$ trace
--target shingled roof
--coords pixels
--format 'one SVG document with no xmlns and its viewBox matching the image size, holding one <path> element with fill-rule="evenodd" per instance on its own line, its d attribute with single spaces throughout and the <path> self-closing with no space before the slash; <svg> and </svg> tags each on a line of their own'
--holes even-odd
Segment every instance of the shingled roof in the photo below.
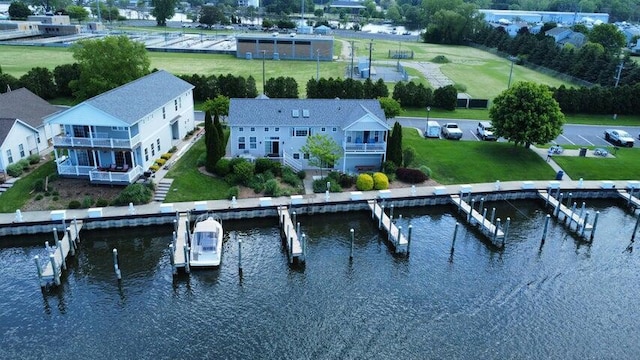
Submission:
<svg viewBox="0 0 640 360">
<path fill-rule="evenodd" d="M 16 121 L 16 119 L 10 118 L 0 118 L 0 145 L 3 144 L 11 129 Z"/>
<path fill-rule="evenodd" d="M 35 128 L 40 127 L 44 125 L 43 119 L 48 116 L 57 112 L 61 111 L 61 109 L 52 105 L 29 90 L 25 88 L 9 91 L 0 95 L 0 118 L 9 119 L 18 119 Z"/>
<path fill-rule="evenodd" d="M 136 122 L 178 96 L 187 91 L 195 87 L 191 84 L 163 70 L 160 70 L 85 101 L 85 103 L 90 105 L 104 112 L 128 123 L 132 124 Z"/>
<path fill-rule="evenodd" d="M 366 99 L 362 100 L 344 99 L 255 99 L 235 98 L 230 100 L 228 123 L 232 126 L 335 126 L 344 128 L 367 114 L 371 114 L 386 123 L 386 118 L 378 100 Z"/>
</svg>

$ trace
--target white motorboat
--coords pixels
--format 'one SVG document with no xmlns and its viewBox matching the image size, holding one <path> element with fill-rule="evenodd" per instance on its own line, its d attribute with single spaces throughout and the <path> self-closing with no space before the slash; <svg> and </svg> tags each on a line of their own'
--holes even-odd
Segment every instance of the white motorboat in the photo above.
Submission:
<svg viewBox="0 0 640 360">
<path fill-rule="evenodd" d="M 219 222 L 211 216 L 206 214 L 202 218 L 198 218 L 195 223 L 194 228 L 190 238 L 190 259 L 189 263 L 191 267 L 215 267 L 219 266 L 221 262 L 223 230 L 220 220 Z"/>
</svg>

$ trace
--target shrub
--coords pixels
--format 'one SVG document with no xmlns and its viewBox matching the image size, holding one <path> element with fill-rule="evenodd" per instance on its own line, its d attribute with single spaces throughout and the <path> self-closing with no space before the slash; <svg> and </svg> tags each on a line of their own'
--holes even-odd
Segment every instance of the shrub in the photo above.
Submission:
<svg viewBox="0 0 640 360">
<path fill-rule="evenodd" d="M 372 190 L 374 186 L 374 181 L 371 175 L 367 174 L 361 174 L 357 176 L 356 184 L 356 188 L 361 191 L 365 191 Z"/>
<path fill-rule="evenodd" d="M 56 190 L 57 191 L 52 191 L 52 195 L 55 196 L 59 196 L 59 192 Z"/>
<path fill-rule="evenodd" d="M 127 205 L 130 203 L 137 204 L 135 205 L 148 203 L 152 197 L 152 191 L 149 187 L 139 183 L 128 185 L 114 200 L 112 204 L 122 206 Z"/>
<path fill-rule="evenodd" d="M 234 196 L 237 198 L 239 194 L 239 187 L 237 186 L 233 186 L 229 188 L 227 193 L 227 197 L 230 201 Z"/>
<path fill-rule="evenodd" d="M 467 90 L 467 89 L 466 85 L 458 83 L 455 83 L 454 86 L 458 92 L 466 92 Z"/>
<path fill-rule="evenodd" d="M 59 197 L 57 196 L 55 196 L 53 197 L 52 198 L 53 201 L 58 201 L 59 199 Z"/>
<path fill-rule="evenodd" d="M 341 174 L 339 179 L 339 183 L 341 187 L 345 188 L 349 188 L 353 186 L 356 182 L 356 178 L 357 177 L 346 174 Z"/>
<path fill-rule="evenodd" d="M 397 166 L 394 162 L 388 161 L 387 161 L 383 163 L 383 172 L 388 176 L 391 174 L 395 174 L 397 170 Z"/>
<path fill-rule="evenodd" d="M 379 190 L 383 190 L 388 189 L 389 185 L 389 181 L 387 176 L 383 173 L 379 172 L 375 172 L 377 173 L 374 173 L 372 178 L 374 183 L 374 189 Z"/>
<path fill-rule="evenodd" d="M 410 167 L 414 161 L 416 157 L 417 154 L 415 148 L 409 146 L 404 149 L 403 150 L 403 157 L 404 167 Z"/>
<path fill-rule="evenodd" d="M 301 170 L 296 173 L 299 179 L 304 180 L 306 177 L 306 172 L 303 170 Z"/>
<path fill-rule="evenodd" d="M 270 171 L 276 176 L 281 176 L 282 170 L 281 163 L 272 160 L 267 158 L 258 158 L 255 162 L 255 173 L 262 173 L 266 171 Z"/>
<path fill-rule="evenodd" d="M 151 165 L 149 169 L 151 171 L 155 172 L 159 170 L 160 168 L 161 167 L 156 164 L 152 165 Z"/>
<path fill-rule="evenodd" d="M 92 197 L 90 196 L 85 196 L 83 199 L 82 204 L 82 208 L 90 208 L 94 203 L 94 201 Z"/>
<path fill-rule="evenodd" d="M 231 171 L 231 164 L 230 160 L 225 158 L 221 158 L 216 164 L 214 168 L 214 172 L 219 176 L 223 177 L 230 173 Z"/>
<path fill-rule="evenodd" d="M 168 151 L 170 153 L 175 153 L 177 151 L 177 147 L 176 146 L 172 146 Z"/>
<path fill-rule="evenodd" d="M 43 199 L 43 195 L 42 194 L 38 194 L 35 198 L 36 201 L 38 201 L 42 199 Z"/>
<path fill-rule="evenodd" d="M 45 197 L 47 197 L 51 195 L 52 194 L 48 191 L 47 190 L 44 194 Z"/>
<path fill-rule="evenodd" d="M 77 209 L 81 208 L 81 204 L 80 202 L 76 200 L 73 200 L 69 202 L 68 207 L 70 209 Z"/>
<path fill-rule="evenodd" d="M 44 179 L 37 179 L 34 183 L 34 189 L 36 192 L 40 192 L 44 191 Z"/>
<path fill-rule="evenodd" d="M 31 165 L 39 163 L 41 159 L 40 158 L 39 154 L 33 154 L 26 158 Z"/>
<path fill-rule="evenodd" d="M 427 179 L 431 178 L 431 169 L 425 165 L 421 165 L 419 168 L 420 171 L 424 173 L 427 177 Z"/>
<path fill-rule="evenodd" d="M 243 161 L 234 166 L 233 167 L 233 173 L 235 174 L 237 182 L 241 184 L 246 186 L 252 178 L 254 174 L 254 165 L 246 161 Z"/>
<path fill-rule="evenodd" d="M 15 164 L 7 165 L 6 170 L 7 174 L 13 177 L 18 177 L 22 175 L 23 173 L 23 168 L 21 164 L 19 163 L 13 163 Z"/>
<path fill-rule="evenodd" d="M 446 56 L 442 55 L 439 55 L 435 57 L 431 60 L 433 63 L 442 64 L 449 63 L 450 61 Z"/>
<path fill-rule="evenodd" d="M 414 184 L 421 183 L 427 180 L 427 176 L 421 171 L 416 169 L 402 168 L 398 168 L 396 174 L 399 180 L 407 183 Z"/>
<path fill-rule="evenodd" d="M 174 154 L 170 153 L 165 153 L 161 155 L 161 158 L 167 160 L 169 160 L 172 156 Z"/>
<path fill-rule="evenodd" d="M 320 178 L 322 179 L 317 179 L 313 181 L 313 192 L 316 193 L 324 193 L 327 189 L 326 185 L 327 179 L 328 178 Z"/>
<path fill-rule="evenodd" d="M 98 200 L 96 202 L 96 206 L 99 207 L 105 207 L 109 205 L 109 201 L 103 198 L 98 198 Z"/>
<path fill-rule="evenodd" d="M 279 196 L 280 188 L 280 187 L 276 179 L 269 179 L 264 185 L 264 191 L 265 195 L 275 196 Z"/>
<path fill-rule="evenodd" d="M 283 182 L 290 185 L 294 187 L 300 186 L 302 181 L 299 178 L 290 168 L 284 168 L 281 177 Z"/>
<path fill-rule="evenodd" d="M 167 160 L 162 158 L 160 158 L 155 160 L 155 163 L 161 166 L 165 164 Z"/>
<path fill-rule="evenodd" d="M 23 170 L 29 170 L 30 166 L 29 161 L 26 159 L 22 159 L 17 163 L 21 165 Z"/>
<path fill-rule="evenodd" d="M 206 165 L 206 156 L 207 156 L 206 152 L 204 152 L 200 154 L 197 159 L 196 164 L 197 167 L 201 167 Z"/>
</svg>

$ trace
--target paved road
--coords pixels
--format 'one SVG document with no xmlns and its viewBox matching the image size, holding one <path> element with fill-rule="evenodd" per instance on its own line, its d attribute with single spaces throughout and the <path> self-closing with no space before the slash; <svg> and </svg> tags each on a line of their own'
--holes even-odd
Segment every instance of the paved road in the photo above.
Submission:
<svg viewBox="0 0 640 360">
<path fill-rule="evenodd" d="M 615 128 L 625 130 L 637 139 L 640 132 L 640 126 L 616 126 L 568 124 L 564 126 L 563 133 L 554 142 L 561 145 L 596 146 L 609 146 L 611 144 L 604 140 L 604 130 L 608 128 Z M 444 119 L 440 118 L 430 118 L 430 120 L 438 121 L 441 125 L 447 122 L 454 122 L 458 123 L 463 132 L 462 140 L 479 140 L 476 134 L 476 127 L 479 120 Z M 426 118 L 415 118 L 399 117 L 394 120 L 398 120 L 403 127 L 415 127 L 420 129 L 424 129 L 426 125 Z M 640 146 L 640 141 L 636 141 L 636 146 Z"/>
</svg>

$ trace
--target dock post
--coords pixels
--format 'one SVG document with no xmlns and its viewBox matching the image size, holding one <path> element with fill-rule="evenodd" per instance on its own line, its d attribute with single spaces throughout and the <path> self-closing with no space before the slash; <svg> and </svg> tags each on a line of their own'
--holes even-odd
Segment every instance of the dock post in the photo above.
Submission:
<svg viewBox="0 0 640 360">
<path fill-rule="evenodd" d="M 567 200 L 567 206 L 569 206 L 571 204 L 572 194 L 573 193 L 569 192 Z"/>
<path fill-rule="evenodd" d="M 475 198 L 471 200 L 469 214 L 468 212 L 467 221 L 470 225 L 471 224 L 472 216 L 472 212 L 473 214 L 474 208 Z"/>
<path fill-rule="evenodd" d="M 174 232 L 177 232 L 178 228 L 178 220 L 176 219 L 173 220 Z"/>
<path fill-rule="evenodd" d="M 242 271 L 242 239 L 238 239 L 238 266 L 239 272 L 241 275 Z"/>
<path fill-rule="evenodd" d="M 351 241 L 350 254 L 349 259 L 351 260 L 353 259 L 354 243 L 354 229 L 352 228 L 350 229 Z"/>
<path fill-rule="evenodd" d="M 36 265 L 38 276 L 38 277 L 41 287 L 43 287 L 42 284 L 42 268 L 40 262 L 39 256 L 37 254 L 34 258 L 34 261 Z"/>
<path fill-rule="evenodd" d="M 75 237 L 74 242 L 78 243 L 80 242 L 80 238 L 77 223 L 77 219 L 78 218 L 74 217 L 73 221 L 75 233 Z"/>
<path fill-rule="evenodd" d="M 640 213 L 638 213 L 637 219 L 635 224 L 631 239 L 631 242 L 634 242 L 637 231 L 640 224 Z"/>
<path fill-rule="evenodd" d="M 382 229 L 382 220 L 384 212 L 384 205 L 381 205 L 381 209 L 379 218 L 378 220 L 378 224 L 379 230 Z"/>
<path fill-rule="evenodd" d="M 189 217 L 188 216 L 185 220 L 186 232 L 186 238 L 187 242 L 191 243 L 191 240 L 190 223 Z"/>
<path fill-rule="evenodd" d="M 495 218 L 496 210 L 495 206 L 494 208 L 492 208 L 491 218 L 490 219 L 490 223 L 492 223 L 493 225 Z"/>
<path fill-rule="evenodd" d="M 482 231 L 485 224 L 485 221 L 487 212 L 487 208 L 484 208 L 483 210 L 482 219 L 481 229 Z"/>
<path fill-rule="evenodd" d="M 58 237 L 57 228 L 55 227 L 51 230 L 53 230 L 54 242 L 54 244 L 57 244 L 58 242 Z"/>
<path fill-rule="evenodd" d="M 581 238 L 584 238 L 584 234 L 586 229 L 589 216 L 590 215 L 588 211 L 585 215 L 583 222 L 582 229 L 580 235 Z"/>
<path fill-rule="evenodd" d="M 189 246 L 186 242 L 183 247 L 183 250 L 185 262 L 185 271 L 186 273 L 190 273 L 190 265 L 189 250 Z"/>
<path fill-rule="evenodd" d="M 296 224 L 297 222 L 297 215 L 295 211 L 293 211 L 291 215 L 292 215 L 292 224 Z"/>
<path fill-rule="evenodd" d="M 45 241 L 45 248 L 48 254 L 50 254 L 54 252 L 50 245 L 48 241 Z"/>
<path fill-rule="evenodd" d="M 590 236 L 590 241 L 592 242 L 594 238 L 594 235 L 596 228 L 599 216 L 600 211 L 596 211 L 592 228 Z"/>
<path fill-rule="evenodd" d="M 563 193 L 560 193 L 558 198 L 558 202 L 555 211 L 554 215 L 557 219 L 559 216 L 559 214 L 562 202 L 563 197 Z"/>
<path fill-rule="evenodd" d="M 398 252 L 399 241 L 400 241 L 401 236 L 402 226 L 399 226 L 398 229 L 398 233 L 396 239 L 395 237 L 394 243 L 396 247 L 396 252 Z"/>
<path fill-rule="evenodd" d="M 306 263 L 306 250 L 307 252 L 306 236 L 303 232 L 302 234 L 302 253 L 303 259 Z"/>
<path fill-rule="evenodd" d="M 121 280 L 121 272 L 119 268 L 118 257 L 118 253 L 116 248 L 114 248 L 112 252 L 113 252 L 114 269 L 116 276 L 118 280 Z"/>
<path fill-rule="evenodd" d="M 503 245 L 504 247 L 504 243 L 505 243 L 508 236 L 509 229 L 510 225 L 510 221 L 511 221 L 510 217 L 507 217 L 506 219 L 505 228 L 503 232 L 504 232 Z"/>
<path fill-rule="evenodd" d="M 400 222 L 401 224 L 402 220 L 402 214 L 399 214 L 399 216 L 397 222 Z"/>
<path fill-rule="evenodd" d="M 67 269 L 64 254 L 62 250 L 62 244 L 60 240 L 58 239 L 56 243 L 57 248 L 56 251 L 59 251 L 61 256 L 61 263 L 62 269 L 66 270 Z"/>
<path fill-rule="evenodd" d="M 175 248 L 177 241 L 177 236 L 176 231 L 173 231 L 172 234 L 172 244 Z"/>
<path fill-rule="evenodd" d="M 300 222 L 297 222 L 296 225 L 296 233 L 297 237 L 300 237 Z"/>
<path fill-rule="evenodd" d="M 499 218 L 496 219 L 496 224 L 494 225 L 493 242 L 495 243 L 500 226 L 501 222 L 501 219 Z"/>
<path fill-rule="evenodd" d="M 549 188 L 551 187 L 547 188 L 547 196 L 545 202 L 545 209 L 548 206 L 550 197 L 551 188 Z"/>
<path fill-rule="evenodd" d="M 582 219 L 584 214 L 586 205 L 585 202 L 582 202 L 582 205 L 579 217 L 579 219 Z M 584 227 L 584 223 L 583 221 L 583 225 Z"/>
<path fill-rule="evenodd" d="M 412 233 L 412 227 L 411 223 L 408 227 L 408 231 L 407 246 L 407 256 L 409 256 L 410 252 L 411 239 Z"/>
<path fill-rule="evenodd" d="M 70 249 L 69 249 L 71 256 L 75 256 L 75 243 L 72 238 L 71 234 L 71 230 L 70 227 L 67 227 L 66 231 L 67 233 L 68 241 Z"/>
<path fill-rule="evenodd" d="M 175 259 L 174 246 L 173 244 L 169 244 L 170 258 L 170 262 L 172 270 L 172 274 L 175 275 L 177 274 L 177 269 L 175 263 Z"/>
<path fill-rule="evenodd" d="M 451 254 L 453 254 L 455 246 L 456 239 L 459 226 L 459 222 L 456 222 L 454 230 L 452 243 L 451 248 Z"/>
<path fill-rule="evenodd" d="M 478 213 L 479 212 L 484 208 L 484 197 L 481 197 L 480 200 L 479 209 Z"/>
<path fill-rule="evenodd" d="M 544 243 L 547 235 L 548 227 L 551 216 L 552 215 L 547 214 L 545 220 L 544 228 L 542 237 L 541 242 Z"/>
<path fill-rule="evenodd" d="M 292 263 L 293 263 L 293 238 L 291 235 L 289 238 L 289 262 Z"/>
<path fill-rule="evenodd" d="M 462 189 L 459 194 L 459 200 L 458 207 L 458 211 L 461 211 L 461 204 L 463 200 L 463 194 Z"/>
<path fill-rule="evenodd" d="M 390 216 L 389 214 L 390 219 L 393 219 L 394 208 L 394 204 L 392 203 L 390 206 Z"/>
<path fill-rule="evenodd" d="M 576 201 L 575 203 L 574 201 L 571 210 L 571 216 L 568 222 L 569 229 L 571 229 L 571 225 L 573 220 L 574 215 L 577 205 Z M 576 229 L 578 225 L 577 223 L 576 227 Z"/>
<path fill-rule="evenodd" d="M 60 275 L 60 270 L 57 265 L 56 262 L 54 253 L 49 255 L 50 262 L 52 266 L 54 280 L 55 284 L 59 286 L 61 284 Z"/>
</svg>

